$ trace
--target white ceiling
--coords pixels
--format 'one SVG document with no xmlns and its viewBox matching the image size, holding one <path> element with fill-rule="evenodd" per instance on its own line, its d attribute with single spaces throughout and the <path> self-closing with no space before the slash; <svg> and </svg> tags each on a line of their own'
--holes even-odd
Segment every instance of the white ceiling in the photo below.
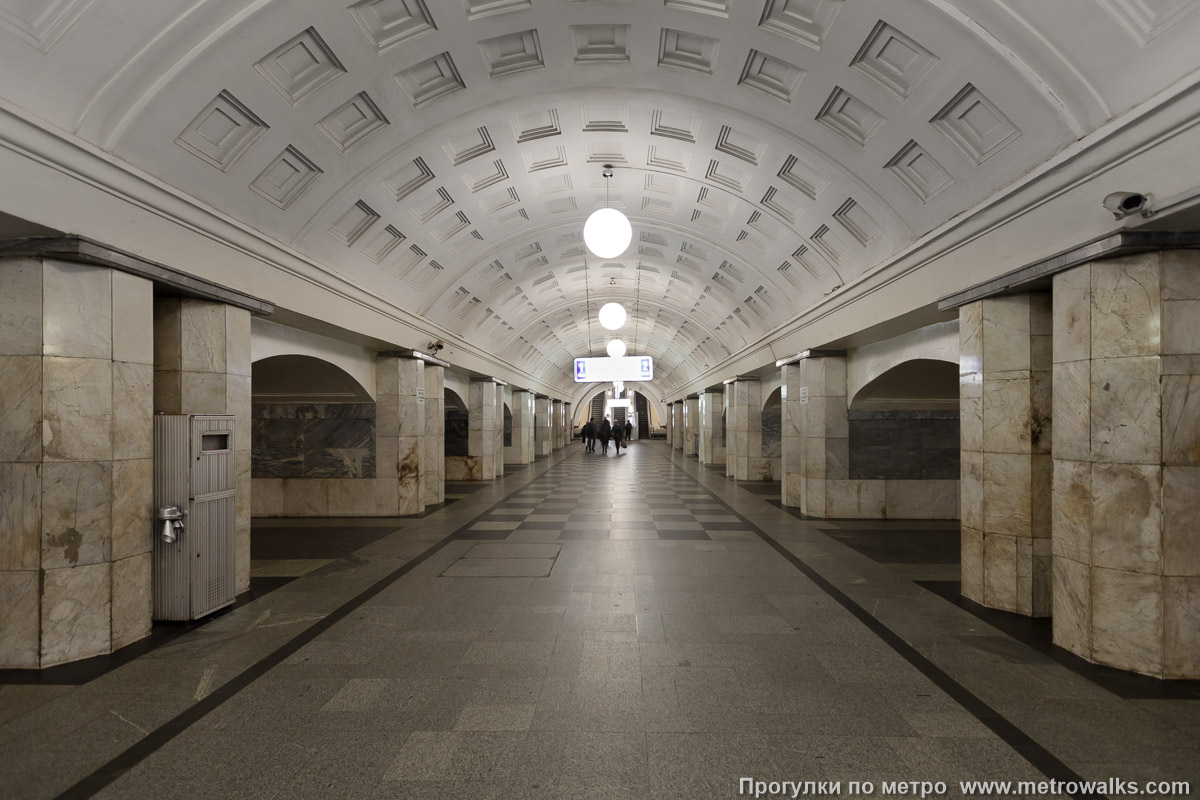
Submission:
<svg viewBox="0 0 1200 800">
<path fill-rule="evenodd" d="M 632 312 L 623 336 L 633 352 L 654 354 L 661 394 L 681 386 L 1025 174 L 1076 140 L 1200 68 L 1200 3 L 1187 0 L 367 0 L 221 0 L 147 4 L 144 0 L 0 0 L 0 94 L 11 103 L 322 264 L 324 269 L 551 383 L 566 382 L 570 357 L 603 353 L 606 335 L 593 318 L 600 302 L 616 298 Z M 634 224 L 634 245 L 618 260 L 587 258 L 579 234 L 588 213 L 608 203 L 625 211 Z M 605 162 L 617 168 L 609 187 L 600 176 Z"/>
</svg>

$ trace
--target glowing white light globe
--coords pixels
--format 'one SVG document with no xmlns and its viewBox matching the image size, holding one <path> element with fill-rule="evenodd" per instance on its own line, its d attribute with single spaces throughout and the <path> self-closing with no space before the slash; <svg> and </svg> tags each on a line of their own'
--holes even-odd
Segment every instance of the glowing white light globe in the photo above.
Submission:
<svg viewBox="0 0 1200 800">
<path fill-rule="evenodd" d="M 619 358 L 624 356 L 626 352 L 626 345 L 621 339 L 615 339 L 607 343 L 607 351 L 609 356 L 615 358 Z"/>
<path fill-rule="evenodd" d="M 622 254 L 629 247 L 632 237 L 631 224 L 625 215 L 616 209 L 604 208 L 593 212 L 586 221 L 583 232 L 585 244 L 594 255 L 601 258 L 613 258 Z"/>
<path fill-rule="evenodd" d="M 616 330 L 623 326 L 627 319 L 627 314 L 624 308 L 618 303 L 610 302 L 603 305 L 599 310 L 598 317 L 600 323 L 606 330 Z"/>
</svg>

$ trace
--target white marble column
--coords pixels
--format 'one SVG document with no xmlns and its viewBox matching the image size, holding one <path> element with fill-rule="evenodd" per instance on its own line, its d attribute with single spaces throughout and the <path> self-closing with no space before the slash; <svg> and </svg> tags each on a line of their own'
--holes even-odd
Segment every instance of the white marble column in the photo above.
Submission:
<svg viewBox="0 0 1200 800">
<path fill-rule="evenodd" d="M 251 482 L 251 368 L 250 311 L 211 301 L 169 297 L 156 299 L 154 303 L 154 412 L 170 414 L 231 414 L 235 416 L 236 480 L 236 592 L 249 590 Z"/>
<path fill-rule="evenodd" d="M 1163 678 L 1200 679 L 1200 421 L 1200 255 L 1195 251 L 1171 251 L 1100 261 L 1055 275 L 1053 291 L 1053 623 L 1055 643 L 1093 662 Z"/>
<path fill-rule="evenodd" d="M 426 506 L 437 505 L 445 501 L 444 455 L 444 367 L 426 362 L 423 372 L 425 392 L 424 401 L 425 436 L 422 443 L 422 464 L 424 471 L 424 498 Z"/>
<path fill-rule="evenodd" d="M 722 413 L 724 409 L 724 392 L 710 390 L 699 395 L 699 457 L 702 464 L 725 464 L 726 450 L 722 427 Z"/>
<path fill-rule="evenodd" d="M 512 423 L 512 445 L 505 449 L 505 460 L 507 464 L 521 465 L 530 463 L 533 459 L 532 441 L 533 437 L 533 410 L 534 398 L 531 392 L 524 390 L 513 390 L 511 403 Z"/>
<path fill-rule="evenodd" d="M 575 432 L 575 422 L 572 415 L 572 403 L 564 401 L 563 406 L 564 432 L 564 446 L 568 446 L 572 443 Z"/>
<path fill-rule="evenodd" d="M 684 446 L 685 433 L 684 414 L 684 402 L 682 399 L 677 401 L 670 407 L 672 414 L 671 433 L 672 437 L 671 441 L 672 449 L 683 450 Z"/>
<path fill-rule="evenodd" d="M 497 452 L 496 445 L 497 418 L 503 414 L 496 404 L 497 393 L 495 380 L 489 378 L 473 378 L 470 383 L 468 405 L 468 457 L 470 461 L 467 480 L 491 480 L 496 476 L 496 463 L 503 460 L 502 452 Z"/>
<path fill-rule="evenodd" d="M 783 402 L 781 436 L 781 501 L 783 505 L 802 509 L 806 506 L 807 490 L 806 444 L 808 398 L 807 359 L 783 365 L 782 370 L 782 390 Z"/>
<path fill-rule="evenodd" d="M 699 396 L 690 396 L 685 399 L 683 404 L 684 424 L 684 436 L 683 447 L 684 455 L 690 456 L 698 455 L 700 419 L 699 408 Z"/>
<path fill-rule="evenodd" d="M 552 429 L 552 449 L 556 451 L 560 449 L 564 446 L 564 427 L 563 404 L 561 400 L 555 399 L 551 401 Z"/>
<path fill-rule="evenodd" d="M 153 288 L 150 281 L 112 269 L 51 260 L 13 259 L 0 263 L 0 668 L 46 667 L 111 652 L 149 635 L 151 619 L 153 348 Z"/>
<path fill-rule="evenodd" d="M 500 477 L 504 475 L 505 456 L 504 433 L 504 383 L 496 383 L 495 388 L 495 406 L 496 410 L 494 456 L 494 477 Z"/>
<path fill-rule="evenodd" d="M 770 480 L 769 464 L 762 454 L 762 410 L 761 383 L 758 378 L 752 376 L 740 377 L 726 385 L 726 391 L 730 401 L 727 422 L 728 447 L 726 461 L 726 474 L 736 480 Z"/>
<path fill-rule="evenodd" d="M 535 457 L 551 455 L 553 449 L 553 431 L 552 406 L 550 398 L 538 396 L 535 400 L 534 429 L 534 451 Z"/>
<path fill-rule="evenodd" d="M 424 440 L 427 434 L 426 419 L 424 362 L 418 359 L 383 353 L 376 359 L 376 433 L 382 456 L 378 461 L 387 461 L 382 470 L 377 469 L 378 479 L 387 481 L 384 491 L 394 486 L 396 514 L 401 516 L 419 514 L 425 507 L 425 479 L 427 470 L 424 451 Z"/>
<path fill-rule="evenodd" d="M 986 606 L 1032 616 L 1048 616 L 1051 610 L 1050 513 L 1051 472 L 1051 318 L 1049 294 L 1030 293 L 985 299 L 960 308 L 960 362 L 962 594 Z"/>
</svg>

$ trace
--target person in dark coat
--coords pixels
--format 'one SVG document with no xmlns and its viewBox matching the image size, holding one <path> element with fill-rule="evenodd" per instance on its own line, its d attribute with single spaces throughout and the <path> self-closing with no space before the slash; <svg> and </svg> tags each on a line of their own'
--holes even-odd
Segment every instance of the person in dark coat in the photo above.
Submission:
<svg viewBox="0 0 1200 800">
<path fill-rule="evenodd" d="M 594 419 L 590 419 L 583 425 L 582 435 L 585 445 L 585 452 L 594 452 L 595 448 L 596 434 L 596 427 Z"/>
<path fill-rule="evenodd" d="M 627 449 L 631 440 L 632 440 L 633 426 L 631 421 L 627 420 L 625 424 L 625 445 Z"/>
<path fill-rule="evenodd" d="M 612 426 L 610 421 L 606 415 L 600 426 L 599 435 L 601 443 L 601 450 L 602 454 L 606 454 L 608 449 L 609 442 L 612 435 Z"/>
<path fill-rule="evenodd" d="M 612 431 L 616 454 L 619 455 L 622 443 L 624 430 L 623 425 L 618 423 L 613 425 Z"/>
</svg>

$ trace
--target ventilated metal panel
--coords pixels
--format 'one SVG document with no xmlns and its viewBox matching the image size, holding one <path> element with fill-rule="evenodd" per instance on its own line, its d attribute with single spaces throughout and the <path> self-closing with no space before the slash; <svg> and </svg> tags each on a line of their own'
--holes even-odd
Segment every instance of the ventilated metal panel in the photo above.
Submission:
<svg viewBox="0 0 1200 800">
<path fill-rule="evenodd" d="M 160 520 L 154 541 L 154 618 L 160 620 L 192 620 L 234 602 L 235 586 L 236 462 L 233 416 L 156 415 L 155 419 L 155 510 L 174 505 L 186 511 L 184 527 L 174 544 L 162 541 Z"/>
<path fill-rule="evenodd" d="M 192 502 L 190 514 L 191 546 L 194 558 L 191 580 L 192 618 L 199 617 L 233 602 L 235 585 L 236 467 L 233 416 L 195 416 L 192 428 Z"/>
<path fill-rule="evenodd" d="M 154 419 L 154 502 L 156 525 L 153 540 L 153 618 L 157 620 L 187 620 L 191 618 L 190 594 L 192 559 L 189 554 L 185 520 L 185 532 L 172 545 L 164 542 L 160 534 L 162 523 L 157 517 L 157 509 L 174 506 L 187 511 L 190 503 L 190 418 L 185 415 L 156 415 Z"/>
</svg>

